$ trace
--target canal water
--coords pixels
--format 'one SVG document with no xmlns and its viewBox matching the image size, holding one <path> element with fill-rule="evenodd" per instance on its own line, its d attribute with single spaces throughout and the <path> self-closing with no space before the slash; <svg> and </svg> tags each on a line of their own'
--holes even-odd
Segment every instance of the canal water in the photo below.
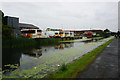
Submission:
<svg viewBox="0 0 120 80">
<path fill-rule="evenodd" d="M 70 42 L 60 43 L 59 45 L 43 46 L 38 45 L 36 46 L 20 48 L 4 49 L 3 49 L 2 53 L 3 51 L 2 60 L 2 69 L 4 74 L 7 75 L 9 74 L 16 69 L 19 68 L 22 70 L 26 70 L 31 69 L 39 64 L 37 64 L 41 59 L 42 56 L 43 58 L 47 55 L 49 55 L 55 52 L 57 52 L 67 49 L 74 48 L 82 44 L 89 43 L 87 42 L 92 42 L 92 40 L 87 40 L 89 41 L 81 42 Z"/>
<path fill-rule="evenodd" d="M 85 40 L 87 41 L 67 42 L 63 42 L 57 45 L 50 45 L 44 46 L 38 45 L 32 46 L 21 48 L 3 49 L 2 54 L 2 71 L 4 75 L 5 76 L 9 76 L 18 78 L 21 77 L 39 78 L 43 78 L 45 76 L 49 73 L 56 71 L 62 64 L 67 64 L 81 57 L 88 52 L 95 48 L 102 43 L 100 42 L 102 41 L 90 40 Z M 95 43 L 98 42 L 100 43 Z"/>
</svg>

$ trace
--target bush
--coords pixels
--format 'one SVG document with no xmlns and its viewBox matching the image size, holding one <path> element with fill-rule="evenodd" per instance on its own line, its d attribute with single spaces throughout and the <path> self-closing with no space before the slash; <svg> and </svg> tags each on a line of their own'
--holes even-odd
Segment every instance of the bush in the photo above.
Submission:
<svg viewBox="0 0 120 80">
<path fill-rule="evenodd" d="M 3 39 L 2 42 L 2 48 L 16 48 L 20 47 L 18 48 L 28 46 L 32 46 L 36 44 L 36 41 L 34 39 L 30 39 L 20 38 L 14 38 L 12 39 Z"/>
<path fill-rule="evenodd" d="M 61 71 L 65 71 L 68 70 L 67 66 L 64 64 L 63 64 L 60 69 Z"/>
<path fill-rule="evenodd" d="M 48 45 L 52 45 L 59 44 L 60 39 L 52 38 L 54 39 L 37 39 L 39 40 L 25 38 L 14 38 L 12 39 L 2 39 L 2 47 L 5 48 L 16 48 L 20 47 L 18 48 L 22 47 L 26 47 L 36 45 L 42 45 L 40 46 L 45 45 L 43 46 Z"/>
<path fill-rule="evenodd" d="M 12 39 L 13 37 L 13 27 L 6 25 L 2 25 L 2 39 Z"/>
<path fill-rule="evenodd" d="M 46 39 L 40 39 L 36 40 L 37 42 L 37 44 L 42 45 L 52 45 L 59 44 L 60 39 L 56 38 L 50 38 Z"/>
</svg>

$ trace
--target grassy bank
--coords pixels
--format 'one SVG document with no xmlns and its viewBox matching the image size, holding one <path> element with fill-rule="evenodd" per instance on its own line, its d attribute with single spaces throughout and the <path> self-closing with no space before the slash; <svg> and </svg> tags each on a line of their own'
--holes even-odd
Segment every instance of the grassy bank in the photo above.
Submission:
<svg viewBox="0 0 120 80">
<path fill-rule="evenodd" d="M 48 77 L 49 80 L 54 80 L 56 78 L 76 78 L 78 74 L 78 72 L 80 72 L 84 70 L 91 62 L 93 62 L 98 54 L 99 53 L 114 39 L 116 38 L 114 38 L 108 41 L 104 44 L 98 47 L 89 53 L 85 55 L 81 58 L 77 60 L 73 63 L 66 65 L 63 64 L 60 69 L 60 70 L 54 73 L 55 74 L 50 74 Z"/>
<path fill-rule="evenodd" d="M 58 44 L 60 40 L 61 39 L 37 39 L 39 40 L 33 39 L 29 39 L 21 38 L 17 38 L 15 39 L 8 39 L 10 40 L 4 39 L 2 41 L 2 48 L 18 48 L 31 46 L 36 45 L 42 45 L 40 46 L 45 45 L 49 45 Z"/>
</svg>

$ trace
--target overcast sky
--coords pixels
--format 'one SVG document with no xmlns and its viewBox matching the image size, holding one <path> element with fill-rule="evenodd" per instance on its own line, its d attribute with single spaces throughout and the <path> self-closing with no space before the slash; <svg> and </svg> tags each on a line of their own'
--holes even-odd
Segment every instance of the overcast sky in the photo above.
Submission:
<svg viewBox="0 0 120 80">
<path fill-rule="evenodd" d="M 10 16 L 19 17 L 20 22 L 23 23 L 28 23 L 33 24 L 39 27 L 39 28 L 44 30 L 45 29 L 48 27 L 53 28 L 72 29 L 78 29 L 82 30 L 87 29 L 102 29 L 102 30 L 106 29 L 106 28 L 111 30 L 112 31 L 117 31 L 118 29 L 118 2 L 2 2 L 1 5 L 0 9 L 1 8 L 5 15 Z"/>
</svg>

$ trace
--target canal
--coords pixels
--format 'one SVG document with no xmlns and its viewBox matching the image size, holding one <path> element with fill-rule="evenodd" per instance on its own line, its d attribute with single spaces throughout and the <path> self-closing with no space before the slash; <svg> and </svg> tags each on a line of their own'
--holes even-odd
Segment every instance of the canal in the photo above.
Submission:
<svg viewBox="0 0 120 80">
<path fill-rule="evenodd" d="M 3 49 L 2 61 L 2 69 L 5 76 L 14 77 L 18 78 L 19 77 L 24 77 L 29 78 L 27 77 L 38 78 L 42 78 L 48 74 L 48 73 L 56 71 L 62 64 L 67 64 L 81 57 L 82 57 L 82 55 L 86 54 L 90 51 L 102 44 L 107 40 L 101 40 L 97 41 L 87 40 L 88 41 L 78 42 L 63 42 L 57 45 L 42 46 L 38 45 L 30 47 L 19 48 L 7 49 Z"/>
<path fill-rule="evenodd" d="M 41 59 L 42 56 L 44 58 L 47 54 L 47 56 L 53 53 L 62 51 L 63 50 L 68 50 L 66 49 L 77 47 L 77 46 L 85 43 L 86 42 L 63 42 L 65 43 L 61 43 L 57 45 L 42 46 L 38 45 L 37 45 L 33 47 L 21 48 L 15 48 L 7 49 L 3 49 L 3 56 L 2 58 L 3 62 L 2 66 L 3 64 L 2 68 L 4 72 L 4 74 L 8 74 L 12 71 L 19 67 L 20 69 L 24 70 L 31 69 L 39 64 L 37 64 Z M 13 65 L 13 68 L 11 68 L 11 65 Z"/>
</svg>

